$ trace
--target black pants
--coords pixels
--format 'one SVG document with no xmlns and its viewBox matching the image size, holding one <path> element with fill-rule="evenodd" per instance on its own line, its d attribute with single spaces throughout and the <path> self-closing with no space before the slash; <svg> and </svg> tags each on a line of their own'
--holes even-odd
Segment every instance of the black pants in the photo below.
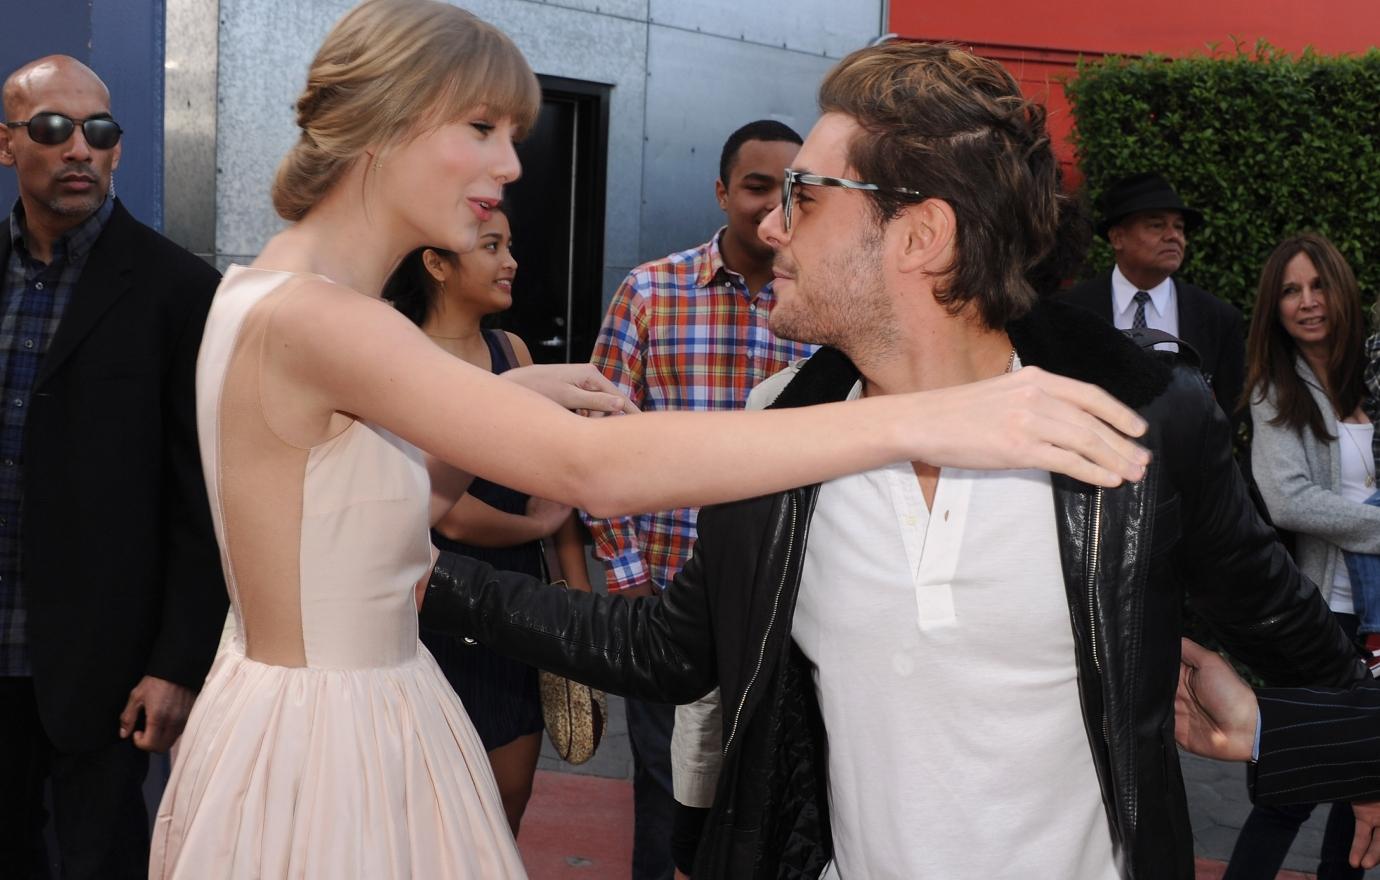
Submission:
<svg viewBox="0 0 1380 880">
<path fill-rule="evenodd" d="M 625 703 L 629 736 L 634 760 L 634 834 L 632 880 L 672 880 L 674 869 L 671 842 L 676 806 L 673 795 L 670 756 L 670 743 L 675 717 L 675 706 L 627 699 Z"/>
<path fill-rule="evenodd" d="M 141 788 L 148 769 L 148 755 L 125 740 L 88 752 L 69 753 L 56 750 L 42 728 L 30 678 L 0 678 L 0 876 L 17 880 L 48 877 L 49 858 L 44 845 L 44 824 L 51 818 L 59 850 L 57 860 L 63 880 L 146 878 L 148 871 L 148 818 Z M 52 817 L 46 815 L 43 798 L 45 781 L 51 784 Z"/>
<path fill-rule="evenodd" d="M 1273 880 L 1279 872 L 1299 830 L 1315 808 L 1316 803 L 1280 806 L 1255 806 L 1243 826 L 1222 880 Z M 1332 805 L 1325 827 L 1317 873 L 1318 880 L 1360 880 L 1366 873 L 1362 870 L 1349 867 L 1348 856 L 1354 832 L 1354 816 L 1349 803 L 1341 802 Z M 1349 638 L 1355 638 L 1359 619 L 1354 614 L 1333 614 Z"/>
</svg>

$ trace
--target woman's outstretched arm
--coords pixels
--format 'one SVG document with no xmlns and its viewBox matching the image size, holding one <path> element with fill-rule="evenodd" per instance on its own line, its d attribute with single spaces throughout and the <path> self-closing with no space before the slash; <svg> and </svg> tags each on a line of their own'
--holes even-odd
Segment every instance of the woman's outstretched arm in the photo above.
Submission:
<svg viewBox="0 0 1380 880">
<path fill-rule="evenodd" d="M 270 418 L 316 420 L 327 430 L 320 413 L 345 412 L 381 426 L 456 467 L 518 489 L 586 509 L 596 516 L 709 504 L 782 490 L 902 460 L 966 468 L 1041 468 L 1107 487 L 1142 475 L 1148 454 L 1124 436 L 1143 433 L 1144 420 L 1098 388 L 1031 368 L 1009 376 L 936 391 L 768 412 L 736 413 L 665 412 L 599 419 L 579 418 L 541 396 L 459 361 L 418 338 L 420 331 L 383 302 L 325 282 L 302 285 L 275 309 L 267 334 L 264 377 L 290 386 L 292 405 L 265 414 Z"/>
</svg>

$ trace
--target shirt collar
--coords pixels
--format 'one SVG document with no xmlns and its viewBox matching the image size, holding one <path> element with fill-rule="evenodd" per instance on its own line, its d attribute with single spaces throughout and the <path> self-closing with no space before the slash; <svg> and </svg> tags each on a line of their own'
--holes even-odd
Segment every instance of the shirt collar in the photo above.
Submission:
<svg viewBox="0 0 1380 880">
<path fill-rule="evenodd" d="M 84 259 L 100 236 L 113 212 L 114 198 L 107 198 L 96 211 L 80 224 L 62 235 L 53 243 L 52 256 L 53 263 Z M 26 255 L 29 251 L 25 245 L 25 219 L 22 201 L 17 201 L 10 216 L 10 236 L 12 248 L 17 251 L 22 249 Z"/>
<path fill-rule="evenodd" d="M 1115 313 L 1125 313 L 1134 309 L 1134 296 L 1140 290 L 1125 277 L 1117 265 L 1112 271 L 1112 290 L 1114 301 Z M 1150 304 L 1157 316 L 1164 316 L 1168 307 L 1170 297 L 1176 292 L 1172 277 L 1168 277 L 1158 285 L 1145 291 L 1150 295 Z"/>
<path fill-rule="evenodd" d="M 752 298 L 745 279 L 741 274 L 728 268 L 723 261 L 720 243 L 727 227 L 723 225 L 704 247 L 704 257 L 700 262 L 695 281 L 696 288 L 703 289 L 720 282 L 727 281 L 732 282 L 732 286 L 746 297 Z M 758 296 L 770 296 L 774 282 L 770 281 L 759 291 Z"/>
</svg>

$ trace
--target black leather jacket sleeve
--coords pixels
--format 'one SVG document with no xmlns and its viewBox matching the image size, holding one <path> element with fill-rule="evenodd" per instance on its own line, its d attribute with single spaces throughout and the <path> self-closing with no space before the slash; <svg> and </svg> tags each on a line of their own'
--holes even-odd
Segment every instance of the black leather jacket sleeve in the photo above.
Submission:
<svg viewBox="0 0 1380 880">
<path fill-rule="evenodd" d="M 496 570 L 486 563 L 443 551 L 430 578 L 421 610 L 421 626 L 472 638 L 502 654 L 609 692 L 660 703 L 687 703 L 706 695 L 717 683 L 713 634 L 697 550 L 673 583 L 658 597 L 627 598 L 565 589 L 522 574 Z"/>
<path fill-rule="evenodd" d="M 1362 680 L 1367 675 L 1355 649 L 1339 627 L 1316 586 L 1300 573 L 1272 530 L 1256 511 L 1237 465 L 1230 455 L 1230 425 L 1196 374 L 1177 369 L 1174 381 L 1178 391 L 1163 397 L 1179 410 L 1172 421 L 1179 431 L 1191 426 L 1197 435 L 1172 438 L 1179 449 L 1199 451 L 1182 457 L 1176 482 L 1182 504 L 1182 552 L 1178 556 L 1191 605 L 1207 620 L 1226 648 L 1268 682 L 1277 685 L 1346 685 Z"/>
</svg>

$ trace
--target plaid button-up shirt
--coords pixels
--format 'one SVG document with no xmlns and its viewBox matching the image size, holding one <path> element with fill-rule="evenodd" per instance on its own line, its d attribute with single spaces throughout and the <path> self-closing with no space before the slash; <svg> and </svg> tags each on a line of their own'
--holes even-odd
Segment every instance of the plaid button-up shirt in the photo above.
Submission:
<svg viewBox="0 0 1380 880">
<path fill-rule="evenodd" d="M 592 355 L 593 364 L 643 410 L 740 410 L 753 386 L 798 359 L 809 356 L 816 347 L 778 339 L 768 329 L 768 316 L 774 300 L 770 283 L 754 296 L 740 275 L 725 268 L 718 247 L 722 229 L 708 243 L 635 268 L 615 293 Z M 584 519 L 594 536 L 596 554 L 607 563 L 609 591 L 631 588 L 649 581 L 662 590 L 688 558 L 695 539 L 698 508 L 686 508 L 615 520 Z"/>
<path fill-rule="evenodd" d="M 33 260 L 26 245 L 23 206 L 17 203 L 9 222 L 11 248 L 0 293 L 0 676 L 30 676 L 20 550 L 24 427 L 33 388 L 41 361 L 55 334 L 93 246 L 113 211 L 114 200 L 108 199 L 88 219 L 54 242 L 50 261 L 46 264 Z"/>
</svg>

